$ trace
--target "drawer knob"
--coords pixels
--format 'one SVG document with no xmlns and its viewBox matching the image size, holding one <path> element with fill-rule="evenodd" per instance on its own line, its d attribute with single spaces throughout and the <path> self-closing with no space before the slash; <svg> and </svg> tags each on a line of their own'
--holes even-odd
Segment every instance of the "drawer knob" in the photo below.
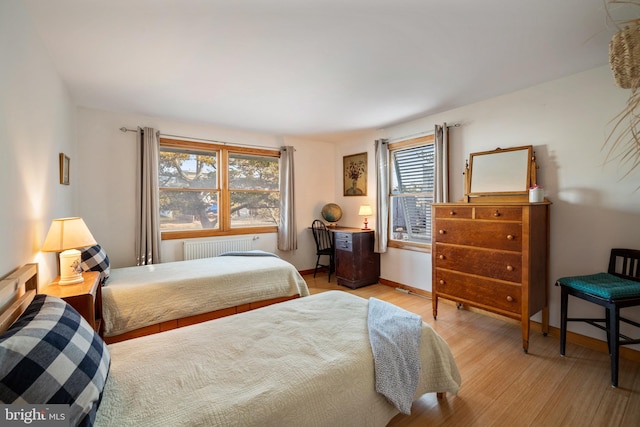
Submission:
<svg viewBox="0 0 640 427">
<path fill-rule="evenodd" d="M 438 281 L 440 282 L 439 283 L 440 285 L 444 285 L 445 283 L 446 282 L 442 279 Z"/>
<path fill-rule="evenodd" d="M 495 217 L 500 217 L 501 215 L 499 211 L 500 210 L 496 210 L 493 215 Z"/>
<path fill-rule="evenodd" d="M 445 258 L 445 256 L 443 255 L 439 255 L 439 259 L 442 260 L 446 259 Z"/>
<path fill-rule="evenodd" d="M 450 211 L 450 216 L 453 216 L 457 213 L 453 210 Z"/>
<path fill-rule="evenodd" d="M 506 269 L 510 272 L 514 270 L 513 266 L 509 265 L 507 265 Z"/>
<path fill-rule="evenodd" d="M 512 296 L 507 296 L 506 299 L 508 302 L 513 302 L 513 300 L 514 300 Z"/>
<path fill-rule="evenodd" d="M 446 231 L 442 229 L 440 231 L 439 229 L 439 234 L 443 235 L 444 233 L 445 235 Z"/>
<path fill-rule="evenodd" d="M 506 236 L 507 240 L 513 240 L 514 238 L 514 236 L 509 234 L 509 235 Z"/>
</svg>

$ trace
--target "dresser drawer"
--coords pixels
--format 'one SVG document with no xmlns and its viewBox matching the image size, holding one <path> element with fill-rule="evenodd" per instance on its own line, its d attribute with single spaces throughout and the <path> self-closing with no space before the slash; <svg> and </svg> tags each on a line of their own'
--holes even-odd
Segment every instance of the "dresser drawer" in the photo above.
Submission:
<svg viewBox="0 0 640 427">
<path fill-rule="evenodd" d="M 522 257 L 516 253 L 508 253 L 464 247 L 441 245 L 436 244 L 435 249 L 435 267 L 453 270 L 481 276 L 491 277 L 497 279 L 516 283 L 520 283 L 522 279 Z"/>
<path fill-rule="evenodd" d="M 520 221 L 522 220 L 522 207 L 508 207 L 501 206 L 497 207 L 475 207 L 475 219 L 490 220 Z"/>
<path fill-rule="evenodd" d="M 451 297 L 454 301 L 458 298 L 474 303 L 482 307 L 507 311 L 512 313 L 521 314 L 522 304 L 522 288 L 518 285 L 512 285 L 499 282 L 488 279 L 479 278 L 453 272 L 435 269 L 435 280 L 433 285 L 436 290 L 438 297 Z"/>
<path fill-rule="evenodd" d="M 334 242 L 335 249 L 340 250 L 351 252 L 353 249 L 353 233 L 335 232 L 334 237 L 335 241 Z"/>
<path fill-rule="evenodd" d="M 521 231 L 522 227 L 520 223 L 513 223 L 478 221 L 474 220 L 462 221 L 446 219 L 440 219 L 435 222 L 434 238 L 436 243 L 449 243 L 453 244 L 504 250 L 515 251 L 520 252 L 522 248 L 522 241 Z"/>
<path fill-rule="evenodd" d="M 472 217 L 473 209 L 472 207 L 448 206 L 442 206 L 440 207 L 435 207 L 435 218 L 448 218 L 471 219 Z"/>
</svg>

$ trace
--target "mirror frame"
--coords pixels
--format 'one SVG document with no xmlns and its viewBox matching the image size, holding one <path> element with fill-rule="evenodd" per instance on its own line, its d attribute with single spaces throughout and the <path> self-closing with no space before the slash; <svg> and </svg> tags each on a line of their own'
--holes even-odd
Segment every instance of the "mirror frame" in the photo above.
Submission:
<svg viewBox="0 0 640 427">
<path fill-rule="evenodd" d="M 529 145 L 504 149 L 498 148 L 496 150 L 471 153 L 468 165 L 465 169 L 465 197 L 493 196 L 527 196 L 530 187 L 536 184 L 536 167 L 533 147 Z M 496 164 L 505 166 L 497 169 Z M 517 177 L 517 182 L 514 182 L 514 177 Z"/>
</svg>

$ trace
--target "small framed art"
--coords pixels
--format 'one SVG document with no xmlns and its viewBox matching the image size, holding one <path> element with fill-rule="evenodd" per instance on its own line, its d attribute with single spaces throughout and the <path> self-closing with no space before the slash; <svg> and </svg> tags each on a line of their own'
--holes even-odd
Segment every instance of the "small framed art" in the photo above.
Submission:
<svg viewBox="0 0 640 427">
<path fill-rule="evenodd" d="M 60 153 L 59 156 L 60 180 L 60 184 L 66 185 L 70 185 L 70 158 L 63 153 Z"/>
<path fill-rule="evenodd" d="M 343 182 L 344 196 L 367 196 L 367 152 L 342 157 L 343 159 Z"/>
</svg>

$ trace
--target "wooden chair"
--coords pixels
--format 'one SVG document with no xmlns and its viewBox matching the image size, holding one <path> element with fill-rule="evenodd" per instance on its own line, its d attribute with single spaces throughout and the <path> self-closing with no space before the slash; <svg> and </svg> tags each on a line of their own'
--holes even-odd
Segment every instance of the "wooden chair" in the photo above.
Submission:
<svg viewBox="0 0 640 427">
<path fill-rule="evenodd" d="M 314 279 L 318 269 L 328 267 L 329 271 L 328 276 L 328 281 L 331 281 L 331 273 L 335 270 L 334 251 L 333 240 L 330 232 L 321 220 L 315 219 L 312 224 L 312 229 L 315 242 L 317 259 L 314 271 Z M 329 256 L 329 264 L 321 264 L 319 259 L 323 256 Z"/>
<path fill-rule="evenodd" d="M 620 321 L 640 328 L 640 323 L 621 317 L 620 312 L 621 308 L 640 305 L 640 250 L 612 248 L 607 273 L 599 273 L 585 276 L 565 277 L 558 280 L 555 285 L 561 285 L 561 323 L 560 350 L 561 356 L 565 355 L 566 343 L 567 321 L 585 322 L 606 331 L 611 363 L 611 382 L 613 387 L 618 387 L 619 350 L 621 345 L 640 344 L 640 339 L 632 339 L 620 332 Z M 567 312 L 569 295 L 597 304 L 605 308 L 605 318 L 569 318 Z"/>
</svg>

